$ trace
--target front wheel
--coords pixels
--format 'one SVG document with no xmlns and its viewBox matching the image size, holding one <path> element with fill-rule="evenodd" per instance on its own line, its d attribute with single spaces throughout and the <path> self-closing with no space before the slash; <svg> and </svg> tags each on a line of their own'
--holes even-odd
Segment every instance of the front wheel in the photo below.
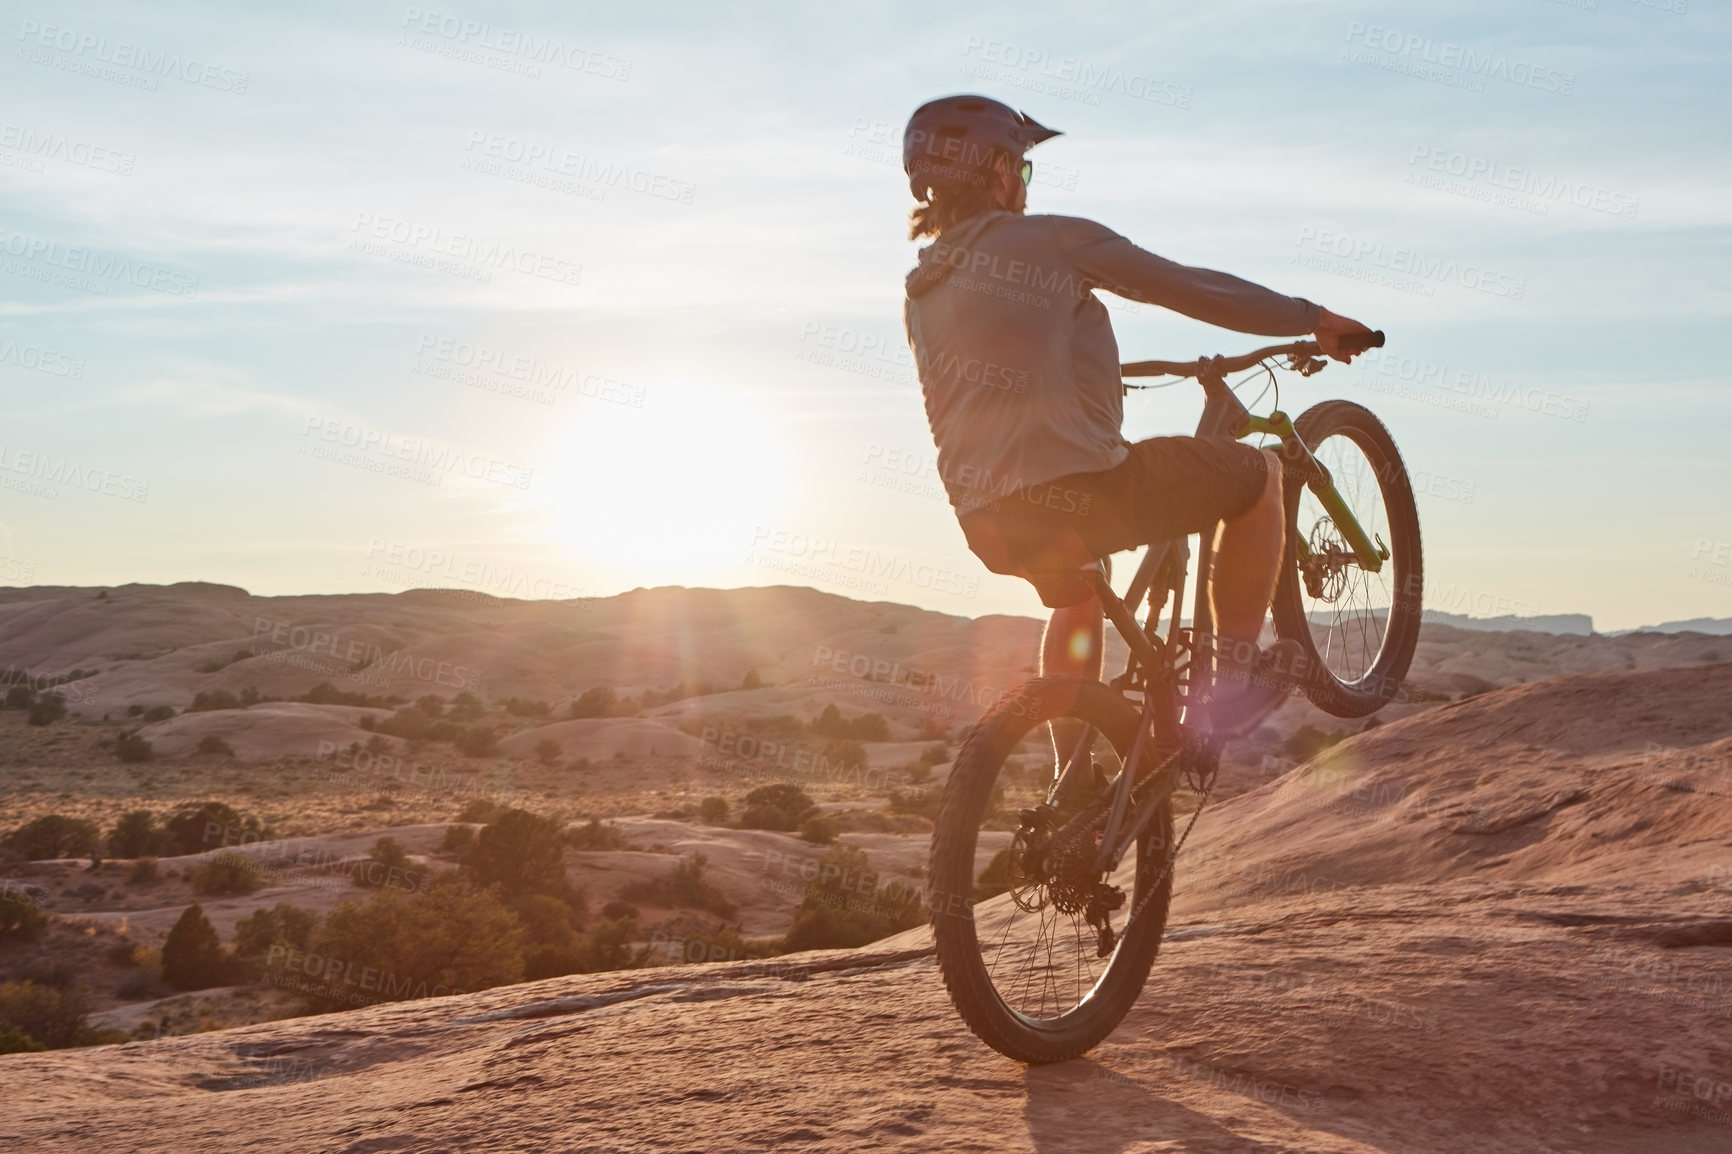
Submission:
<svg viewBox="0 0 1732 1154">
<path fill-rule="evenodd" d="M 975 1034 L 997 1051 L 1026 1063 L 1050 1063 L 1078 1056 L 1110 1034 L 1129 1010 L 1143 986 L 1164 932 L 1172 883 L 1172 817 L 1169 801 L 1163 801 L 1121 866 L 1105 878 L 1089 873 L 1103 816 L 1076 822 L 1071 838 L 1042 838 L 1042 833 L 1086 810 L 1081 799 L 1046 822 L 1026 818 L 1025 811 L 1041 814 L 1050 783 L 1049 759 L 1025 768 L 1009 762 L 1014 750 L 1037 724 L 1059 717 L 1081 718 L 1097 733 L 1091 753 L 1101 781 L 1115 777 L 1129 753 L 1141 716 L 1125 697 L 1099 682 L 1068 678 L 1035 679 L 969 731 L 946 784 L 931 847 L 929 899 L 939 964 L 953 1003 Z M 1100 906 L 1115 902 L 1106 937 L 1100 932 Z"/>
<path fill-rule="evenodd" d="M 1272 610 L 1278 636 L 1299 641 L 1311 663 L 1305 693 L 1316 706 L 1337 717 L 1359 717 L 1373 712 L 1393 698 L 1409 668 L 1420 630 L 1423 576 L 1419 524 L 1410 482 L 1397 448 L 1384 425 L 1367 409 L 1350 401 L 1332 400 L 1316 405 L 1294 420 L 1295 432 L 1332 476 L 1335 487 L 1375 548 L 1387 555 L 1376 573 L 1364 567 L 1315 493 L 1289 474 L 1285 488 L 1288 538 Z"/>
</svg>

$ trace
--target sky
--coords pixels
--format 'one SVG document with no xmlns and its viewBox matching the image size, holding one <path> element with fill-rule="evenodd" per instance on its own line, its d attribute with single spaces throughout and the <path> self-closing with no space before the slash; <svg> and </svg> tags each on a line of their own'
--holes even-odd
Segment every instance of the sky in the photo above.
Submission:
<svg viewBox="0 0 1732 1154">
<path fill-rule="evenodd" d="M 943 498 L 901 319 L 910 197 L 900 166 L 900 132 L 914 106 L 939 95 L 980 91 L 1064 132 L 1036 149 L 1029 210 L 1095 218 L 1163 257 L 1238 274 L 1386 330 L 1382 354 L 1281 386 L 1287 412 L 1338 396 L 1370 406 L 1391 429 L 1418 487 L 1430 608 L 1479 616 L 1590 613 L 1601 630 L 1732 612 L 1732 397 L 1718 347 L 1732 313 L 1728 144 L 1732 139 L 1732 14 L 1703 0 L 1146 4 L 499 4 L 9 4 L 0 108 L 0 583 L 70 585 L 214 580 L 266 594 L 386 591 L 441 585 L 526 597 L 600 597 L 640 586 L 800 585 L 969 616 L 1042 612 L 1031 588 L 975 562 Z M 1248 351 L 1262 341 L 1109 297 L 1124 359 Z M 1129 397 L 1126 435 L 1190 432 L 1201 404 L 1195 388 Z"/>
</svg>

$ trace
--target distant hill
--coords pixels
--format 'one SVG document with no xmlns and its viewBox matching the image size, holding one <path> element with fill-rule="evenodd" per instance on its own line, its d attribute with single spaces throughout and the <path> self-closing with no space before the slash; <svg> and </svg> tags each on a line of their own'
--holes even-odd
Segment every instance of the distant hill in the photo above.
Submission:
<svg viewBox="0 0 1732 1154">
<path fill-rule="evenodd" d="M 1520 631 L 1587 636 L 1594 633 L 1591 615 L 1584 614 L 1563 614 L 1524 616 L 1507 615 L 1489 618 L 1478 618 L 1434 610 L 1424 610 L 1422 616 L 1423 623 L 1444 625 L 1460 629 L 1495 632 L 1515 632 Z"/>
<path fill-rule="evenodd" d="M 1732 618 L 1715 618 L 1700 617 L 1691 619 L 1666 622 L 1656 625 L 1641 627 L 1634 632 L 1667 633 L 1679 633 L 1692 632 L 1713 635 L 1732 635 Z"/>
</svg>

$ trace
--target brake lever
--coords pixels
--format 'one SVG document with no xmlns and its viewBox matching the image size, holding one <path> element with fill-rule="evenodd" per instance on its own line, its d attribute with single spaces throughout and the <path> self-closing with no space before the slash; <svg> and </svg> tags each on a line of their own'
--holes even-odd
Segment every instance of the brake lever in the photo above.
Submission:
<svg viewBox="0 0 1732 1154">
<path fill-rule="evenodd" d="M 1304 377 L 1308 377 L 1322 370 L 1327 365 L 1327 361 L 1314 356 L 1299 354 L 1292 354 L 1289 358 L 1289 368 L 1297 372 Z"/>
</svg>

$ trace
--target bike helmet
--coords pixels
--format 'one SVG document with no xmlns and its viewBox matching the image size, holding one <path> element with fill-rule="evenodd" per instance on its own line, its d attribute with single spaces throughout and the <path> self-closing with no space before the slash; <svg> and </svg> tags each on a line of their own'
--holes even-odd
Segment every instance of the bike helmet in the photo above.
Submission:
<svg viewBox="0 0 1732 1154">
<path fill-rule="evenodd" d="M 937 185 L 967 183 L 988 166 L 993 149 L 1002 150 L 1019 159 L 1030 147 L 1060 134 L 998 101 L 978 95 L 957 95 L 930 101 L 914 111 L 905 131 L 903 145 L 904 171 L 909 175 L 911 191 L 917 200 L 927 200 L 927 189 Z"/>
</svg>

